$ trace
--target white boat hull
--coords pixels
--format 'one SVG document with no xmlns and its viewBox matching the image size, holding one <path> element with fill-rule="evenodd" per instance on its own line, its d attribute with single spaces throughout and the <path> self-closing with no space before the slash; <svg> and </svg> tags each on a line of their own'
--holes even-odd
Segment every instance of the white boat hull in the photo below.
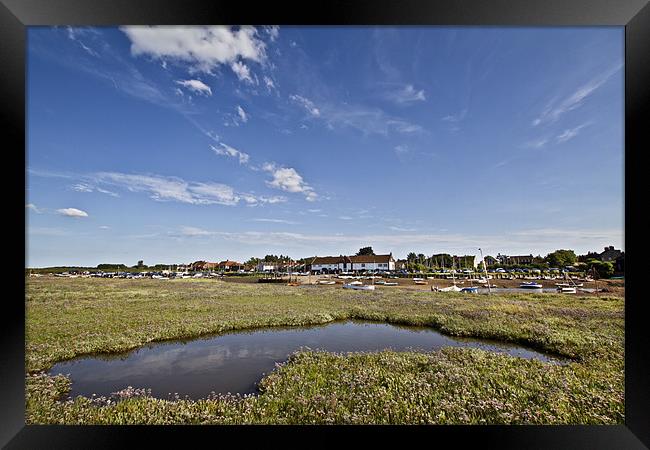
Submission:
<svg viewBox="0 0 650 450">
<path fill-rule="evenodd" d="M 446 288 L 442 288 L 438 289 L 439 291 L 444 292 L 459 292 L 463 289 L 459 287 L 454 285 Z"/>
</svg>

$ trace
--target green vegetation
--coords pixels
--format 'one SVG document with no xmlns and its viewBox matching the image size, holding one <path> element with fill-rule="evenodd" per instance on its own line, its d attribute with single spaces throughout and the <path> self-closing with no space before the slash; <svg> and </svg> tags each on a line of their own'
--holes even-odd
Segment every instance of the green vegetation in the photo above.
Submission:
<svg viewBox="0 0 650 450">
<path fill-rule="evenodd" d="M 296 287 L 233 283 L 214 280 L 151 280 L 28 278 L 26 305 L 27 423 L 114 423 L 478 423 L 619 424 L 624 422 L 624 300 L 620 298 L 519 294 L 492 296 L 382 289 L 372 292 L 353 292 L 336 287 L 314 286 Z M 402 352 L 339 355 L 317 352 L 298 352 L 261 382 L 261 395 L 242 398 L 221 396 L 198 401 L 153 399 L 138 392 L 122 394 L 123 400 L 79 398 L 63 402 L 57 400 L 67 392 L 70 380 L 41 373 L 57 361 L 88 353 L 128 350 L 156 340 L 173 339 L 254 327 L 315 324 L 346 318 L 364 319 L 434 327 L 450 335 L 483 337 L 523 344 L 573 359 L 569 365 L 559 366 L 471 349 L 448 348 L 432 353 Z"/>
<path fill-rule="evenodd" d="M 561 249 L 548 254 L 545 259 L 546 263 L 551 267 L 564 267 L 573 265 L 577 260 L 577 256 L 573 250 L 565 250 Z"/>
<path fill-rule="evenodd" d="M 614 275 L 615 271 L 614 264 L 610 262 L 601 261 L 594 259 L 587 261 L 588 270 L 599 278 L 609 278 Z"/>
</svg>

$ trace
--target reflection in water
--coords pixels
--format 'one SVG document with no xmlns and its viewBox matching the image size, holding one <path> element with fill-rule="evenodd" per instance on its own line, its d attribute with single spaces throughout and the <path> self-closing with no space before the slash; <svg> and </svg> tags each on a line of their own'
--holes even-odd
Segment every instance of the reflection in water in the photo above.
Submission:
<svg viewBox="0 0 650 450">
<path fill-rule="evenodd" d="M 126 354 L 82 358 L 56 364 L 50 374 L 69 374 L 72 380 L 71 396 L 109 395 L 128 386 L 151 389 L 151 396 L 168 399 L 169 394 L 177 393 L 182 397 L 201 398 L 213 393 L 254 393 L 263 374 L 271 372 L 277 363 L 285 361 L 289 355 L 302 347 L 340 353 L 351 352 L 371 352 L 389 349 L 398 351 L 411 350 L 433 351 L 445 346 L 471 347 L 550 362 L 557 362 L 551 356 L 513 345 L 484 340 L 447 337 L 430 328 L 398 326 L 381 323 L 347 321 L 312 327 L 269 329 L 234 333 L 189 341 L 152 344 Z"/>
</svg>

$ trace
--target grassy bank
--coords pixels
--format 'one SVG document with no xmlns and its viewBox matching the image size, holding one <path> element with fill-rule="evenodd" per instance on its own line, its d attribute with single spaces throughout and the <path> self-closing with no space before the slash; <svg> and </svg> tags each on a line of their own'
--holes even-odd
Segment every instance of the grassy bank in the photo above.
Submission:
<svg viewBox="0 0 650 450">
<path fill-rule="evenodd" d="M 327 286 L 295 287 L 230 283 L 214 280 L 127 280 L 31 278 L 27 280 L 27 419 L 29 423 L 622 423 L 624 418 L 623 347 L 624 323 L 622 298 L 564 296 L 551 294 L 517 294 L 494 296 L 422 292 L 378 288 L 375 292 L 355 292 Z M 263 380 L 261 396 L 246 398 L 218 398 L 195 401 L 170 401 L 138 396 L 113 404 L 106 400 L 57 401 L 69 385 L 69 379 L 38 374 L 57 361 L 88 353 L 129 350 L 150 342 L 246 328 L 323 323 L 346 317 L 434 327 L 449 335 L 482 337 L 520 343 L 575 360 L 567 366 L 555 366 L 472 349 L 450 349 L 429 353 L 414 352 L 338 355 L 316 352 L 301 352 Z"/>
</svg>

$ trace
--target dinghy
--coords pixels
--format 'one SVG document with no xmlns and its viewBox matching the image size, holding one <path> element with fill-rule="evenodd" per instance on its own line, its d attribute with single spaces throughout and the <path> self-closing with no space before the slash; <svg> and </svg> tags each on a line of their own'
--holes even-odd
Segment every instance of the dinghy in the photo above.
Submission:
<svg viewBox="0 0 650 450">
<path fill-rule="evenodd" d="M 359 290 L 375 290 L 375 286 L 373 285 L 369 285 L 355 284 L 351 283 L 349 284 L 345 284 L 344 283 L 343 288 Z"/>
<path fill-rule="evenodd" d="M 534 282 L 524 282 L 519 285 L 520 288 L 525 289 L 541 289 L 543 286 L 541 284 Z"/>
<path fill-rule="evenodd" d="M 444 288 L 438 288 L 438 291 L 443 292 L 459 292 L 463 289 L 455 285 L 452 285 L 452 286 Z"/>
<path fill-rule="evenodd" d="M 575 294 L 577 292 L 575 287 L 571 287 L 567 286 L 568 287 L 557 287 L 557 291 L 561 293 L 571 293 Z"/>
</svg>

